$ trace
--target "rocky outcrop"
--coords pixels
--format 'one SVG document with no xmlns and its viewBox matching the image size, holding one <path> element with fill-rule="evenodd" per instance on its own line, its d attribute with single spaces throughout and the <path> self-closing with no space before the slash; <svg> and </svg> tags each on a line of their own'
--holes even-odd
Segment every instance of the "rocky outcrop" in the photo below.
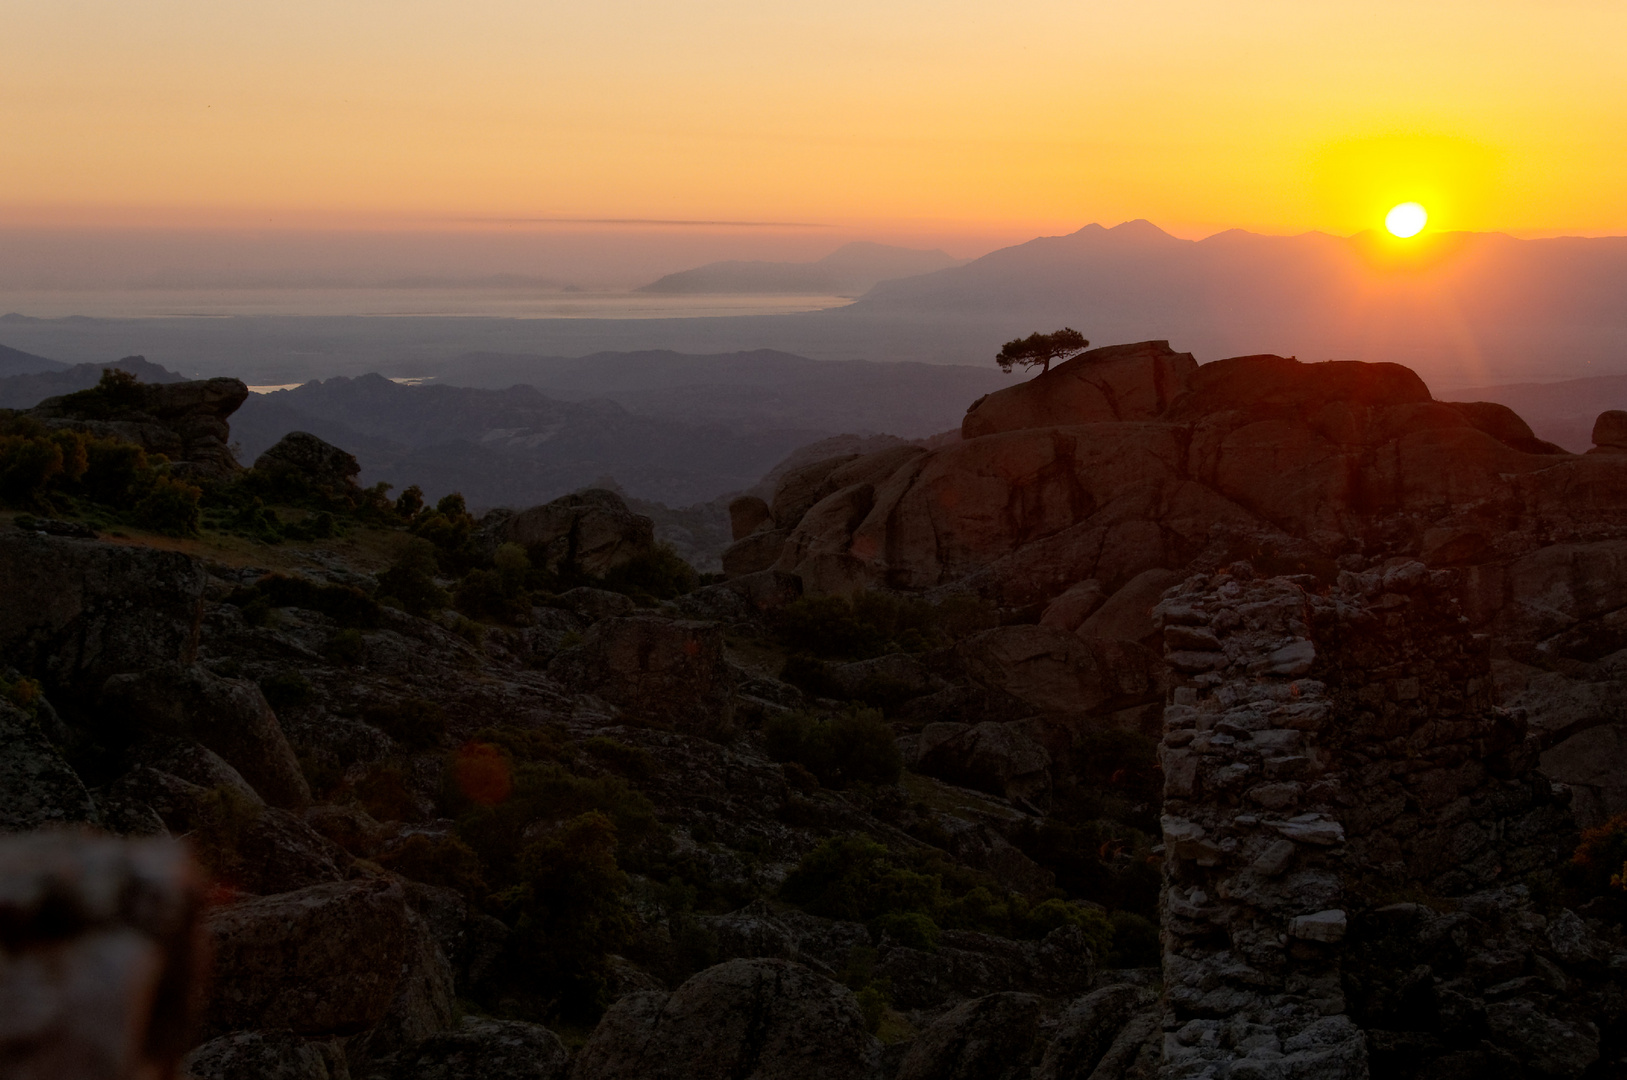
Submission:
<svg viewBox="0 0 1627 1080">
<path fill-rule="evenodd" d="M 0 960 L 0 1056 L 6 1075 L 21 1080 L 127 1080 L 169 1076 L 194 1039 L 193 1007 L 205 971 L 196 933 L 204 892 L 182 845 L 167 841 L 128 842 L 63 830 L 0 838 L 0 927 L 4 927 L 4 953 Z"/>
<path fill-rule="evenodd" d="M 781 960 L 733 960 L 694 975 L 673 993 L 650 992 L 631 994 L 614 1005 L 576 1056 L 570 1072 L 571 1080 L 605 1080 L 634 1076 L 658 1080 L 726 1080 L 740 1076 L 756 1080 L 822 1080 L 834 1076 L 880 1080 L 880 1045 L 867 1033 L 853 993 L 799 965 Z"/>
<path fill-rule="evenodd" d="M 1019 385 L 989 394 L 972 405 L 962 423 L 961 437 L 966 440 L 1013 430 L 1098 422 L 1148 420 L 1158 416 L 1182 391 L 1199 365 L 1190 353 L 1175 353 L 1164 340 L 1092 349 Z"/>
<path fill-rule="evenodd" d="M 498 517 L 485 532 L 489 534 L 492 547 L 505 542 L 517 544 L 531 551 L 534 565 L 553 571 L 565 569 L 592 576 L 601 576 L 655 550 L 654 527 L 650 518 L 632 512 L 618 493 L 602 489 L 589 489 L 510 515 Z"/>
<path fill-rule="evenodd" d="M 1583 987 L 1568 981 L 1565 1006 L 1508 979 L 1553 961 L 1528 945 L 1504 966 L 1477 978 L 1460 945 L 1449 955 L 1431 951 L 1433 919 L 1418 903 L 1393 901 L 1410 892 L 1473 909 L 1507 913 L 1466 932 L 1495 940 L 1501 925 L 1540 927 L 1520 875 L 1562 862 L 1576 840 L 1563 792 L 1534 771 L 1540 743 L 1523 719 L 1492 707 L 1488 642 L 1471 631 L 1454 590 L 1456 575 L 1401 560 L 1376 572 L 1340 575 L 1336 590 L 1319 596 L 1294 579 L 1254 580 L 1247 565 L 1178 585 L 1159 607 L 1168 663 L 1184 676 L 1165 712 L 1164 773 L 1166 1031 L 1165 1070 L 1267 1068 L 1291 1076 L 1436 1075 L 1431 1070 L 1490 1064 L 1513 1045 L 1540 1075 L 1578 1076 L 1599 1050 Z M 1486 1019 L 1462 1026 L 1450 1017 L 1471 1001 Z M 1514 1004 L 1494 1021 L 1490 1003 L 1500 996 Z M 1532 1065 L 1532 1055 L 1552 1053 L 1555 1064 Z"/>
<path fill-rule="evenodd" d="M 245 1029 L 284 1029 L 303 1035 L 354 1034 L 372 1028 L 388 1015 L 408 966 L 411 914 L 401 885 L 386 879 L 365 879 L 312 886 L 301 890 L 244 901 L 213 912 L 207 927 L 216 963 L 216 975 L 208 1006 L 207 1027 L 213 1034 Z"/>
<path fill-rule="evenodd" d="M 139 731 L 196 740 L 237 770 L 258 795 L 273 805 L 298 810 L 310 803 L 310 789 L 281 727 L 259 687 L 247 680 L 219 678 L 199 664 L 165 663 L 141 671 L 109 678 L 103 688 L 103 700 Z"/>
<path fill-rule="evenodd" d="M 165 455 L 182 475 L 211 480 L 228 479 L 241 469 L 230 452 L 228 419 L 247 399 L 249 391 L 244 382 L 230 377 L 157 384 L 133 382 L 110 387 L 106 384 L 90 390 L 47 399 L 26 413 L 51 427 L 62 427 L 137 444 L 149 453 Z"/>
<path fill-rule="evenodd" d="M 370 1075 L 386 1080 L 563 1080 L 567 1069 L 567 1052 L 557 1035 L 541 1025 L 466 1015 L 459 1024 L 427 1038 L 381 1063 Z"/>
<path fill-rule="evenodd" d="M 13 532 L 0 533 L 0 654 L 22 671 L 43 681 L 57 706 L 89 707 L 108 677 L 174 662 L 190 662 L 195 655 L 206 574 L 200 563 L 184 554 L 151 548 Z"/>
<path fill-rule="evenodd" d="M 682 723 L 697 728 L 726 719 L 730 678 L 723 660 L 722 633 L 716 624 L 693 621 L 678 621 L 645 615 L 603 619 L 590 627 L 580 644 L 558 655 L 549 666 L 549 674 L 569 687 L 601 696 L 637 719 Z"/>
<path fill-rule="evenodd" d="M 83 783 L 45 734 L 36 719 L 8 702 L 0 701 L 0 793 L 0 834 L 62 825 L 99 823 L 99 813 Z"/>
<path fill-rule="evenodd" d="M 296 431 L 288 434 L 260 455 L 254 462 L 254 470 L 273 485 L 283 488 L 304 488 L 324 499 L 332 501 L 345 501 L 357 492 L 356 478 L 361 467 L 353 455 L 309 433 Z"/>
<path fill-rule="evenodd" d="M 341 1038 L 308 1038 L 286 1031 L 264 1032 L 244 1030 L 215 1038 L 194 1049 L 182 1063 L 181 1075 L 189 1080 L 349 1080 L 350 1074 Z"/>
<path fill-rule="evenodd" d="M 917 1038 L 902 1061 L 894 1080 L 1001 1080 L 1030 1063 L 1034 1054 L 1041 1000 L 1032 994 L 1004 993 L 967 1001 L 947 1012 Z"/>
</svg>

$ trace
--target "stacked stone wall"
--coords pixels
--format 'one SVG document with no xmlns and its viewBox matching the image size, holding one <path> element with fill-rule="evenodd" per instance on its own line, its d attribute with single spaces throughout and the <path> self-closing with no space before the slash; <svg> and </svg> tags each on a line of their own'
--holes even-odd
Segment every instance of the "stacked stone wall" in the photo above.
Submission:
<svg viewBox="0 0 1627 1080">
<path fill-rule="evenodd" d="M 1385 974 L 1366 942 L 1396 914 L 1452 908 L 1473 893 L 1516 886 L 1523 876 L 1560 863 L 1576 839 L 1562 790 L 1535 773 L 1538 746 L 1520 718 L 1492 705 L 1488 641 L 1472 632 L 1454 596 L 1455 575 L 1409 562 L 1362 574 L 1343 573 L 1331 590 L 1304 576 L 1257 579 L 1246 563 L 1172 588 L 1156 609 L 1174 682 L 1165 712 L 1161 756 L 1165 775 L 1163 933 L 1166 1015 L 1164 1078 L 1355 1078 L 1382 1074 L 1371 1058 L 1391 1046 L 1371 1028 L 1395 1021 L 1374 1008 Z"/>
</svg>

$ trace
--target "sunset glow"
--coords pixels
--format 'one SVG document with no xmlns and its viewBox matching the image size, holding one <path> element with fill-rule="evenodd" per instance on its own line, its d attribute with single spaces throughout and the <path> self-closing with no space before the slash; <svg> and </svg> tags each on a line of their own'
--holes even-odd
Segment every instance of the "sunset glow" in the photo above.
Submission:
<svg viewBox="0 0 1627 1080">
<path fill-rule="evenodd" d="M 1428 221 L 1428 214 L 1423 206 L 1415 202 L 1406 202 L 1393 207 L 1385 217 L 1385 227 L 1394 236 L 1400 238 L 1412 238 L 1422 231 Z"/>
<path fill-rule="evenodd" d="M 181 0 L 135 5 L 102 0 L 19 0 L 7 7 L 0 49 L 0 225 L 200 224 L 242 227 L 553 228 L 560 219 L 742 222 L 737 228 L 853 228 L 876 234 L 1010 228 L 1012 236 L 1145 217 L 1188 237 L 1236 226 L 1266 232 L 1367 230 L 1396 202 L 1415 199 L 1431 208 L 1432 230 L 1626 232 L 1627 5 L 1588 0 L 1558 6 L 1496 0 L 1468 9 L 1459 4 L 1295 5 L 1273 0 L 1100 5 L 1024 0 L 995 9 L 965 0 L 863 4 L 850 0 L 770 5 L 724 0 L 687 6 L 627 0 L 588 5 L 293 0 L 275 6 Z"/>
</svg>

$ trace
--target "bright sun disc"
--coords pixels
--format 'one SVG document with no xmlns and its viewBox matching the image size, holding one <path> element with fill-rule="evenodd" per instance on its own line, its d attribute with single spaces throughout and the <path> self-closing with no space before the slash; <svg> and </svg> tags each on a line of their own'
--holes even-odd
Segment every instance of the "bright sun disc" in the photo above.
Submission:
<svg viewBox="0 0 1627 1080">
<path fill-rule="evenodd" d="M 1428 219 L 1428 214 L 1423 206 L 1415 202 L 1406 202 L 1393 207 L 1386 216 L 1385 223 L 1387 230 L 1393 235 L 1399 238 L 1408 238 L 1417 235 L 1424 227 Z"/>
</svg>

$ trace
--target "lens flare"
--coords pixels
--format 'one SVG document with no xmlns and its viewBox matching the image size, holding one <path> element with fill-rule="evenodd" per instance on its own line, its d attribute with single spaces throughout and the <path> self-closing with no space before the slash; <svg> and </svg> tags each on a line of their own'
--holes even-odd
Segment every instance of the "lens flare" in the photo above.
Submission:
<svg viewBox="0 0 1627 1080">
<path fill-rule="evenodd" d="M 1423 206 L 1415 202 L 1406 202 L 1393 207 L 1385 217 L 1385 226 L 1390 233 L 1399 238 L 1410 238 L 1422 231 L 1428 221 L 1428 214 Z"/>
</svg>

